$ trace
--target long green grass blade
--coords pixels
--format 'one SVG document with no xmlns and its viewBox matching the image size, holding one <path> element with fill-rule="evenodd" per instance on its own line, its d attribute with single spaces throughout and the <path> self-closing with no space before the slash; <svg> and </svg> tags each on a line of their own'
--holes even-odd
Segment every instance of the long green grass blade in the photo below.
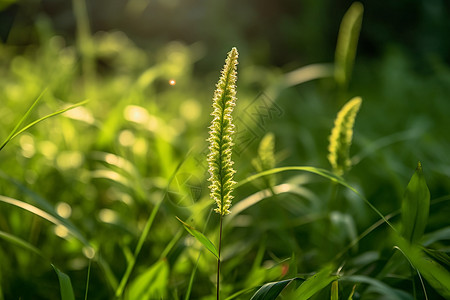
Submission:
<svg viewBox="0 0 450 300">
<path fill-rule="evenodd" d="M 14 138 L 31 127 L 45 120 L 54 116 L 56 116 L 66 112 L 70 110 L 83 105 L 89 102 L 89 100 L 85 100 L 78 103 L 71 105 L 70 106 L 66 108 L 47 115 L 36 120 L 27 125 L 20 130 L 15 133 L 11 138 L 12 139 Z"/>
<path fill-rule="evenodd" d="M 299 288 L 294 292 L 294 296 L 292 299 L 302 300 L 306 300 L 308 299 L 329 285 L 333 281 L 338 279 L 340 276 L 331 274 L 332 268 L 331 266 L 327 266 L 301 284 Z"/>
<path fill-rule="evenodd" d="M 29 243 L 24 240 L 3 231 L 0 231 L 0 238 L 15 245 L 30 251 L 44 258 L 45 258 L 41 251 Z"/>
<path fill-rule="evenodd" d="M 404 238 L 411 242 L 417 242 L 422 237 L 426 227 L 428 218 L 430 202 L 430 194 L 423 173 L 421 164 L 419 161 L 417 168 L 408 185 L 402 201 L 402 234 Z"/>
<path fill-rule="evenodd" d="M 353 192 L 357 195 L 376 213 L 396 232 L 398 231 L 395 228 L 384 216 L 378 209 L 374 206 L 360 193 L 354 188 L 347 183 L 342 177 L 324 169 L 306 166 L 289 166 L 285 167 L 281 167 L 272 169 L 257 173 L 257 174 L 250 176 L 245 179 L 240 181 L 236 184 L 236 188 L 248 183 L 261 177 L 282 172 L 291 171 L 303 171 L 312 173 L 323 177 L 339 184 L 347 188 Z"/>
<path fill-rule="evenodd" d="M 396 289 L 391 287 L 385 283 L 373 278 L 367 276 L 359 275 L 354 275 L 350 276 L 345 276 L 341 277 L 341 281 L 346 281 L 358 283 L 364 283 L 369 284 L 372 288 L 372 290 L 376 292 L 383 297 L 379 299 L 402 300 L 412 300 L 411 295 L 401 290 Z"/>
<path fill-rule="evenodd" d="M 126 298 L 130 300 L 139 300 L 162 299 L 166 299 L 169 270 L 168 261 L 164 259 L 157 262 L 143 273 L 136 278 L 130 285 Z"/>
<path fill-rule="evenodd" d="M 22 124 L 27 118 L 30 114 L 34 108 L 39 102 L 40 101 L 47 90 L 46 88 L 38 97 L 31 106 L 22 117 L 11 132 L 10 133 L 3 143 L 2 143 L 0 147 L 0 151 L 4 148 L 15 135 L 19 129 L 19 128 Z"/>
<path fill-rule="evenodd" d="M 1 195 L 0 196 L 0 202 L 6 203 L 12 205 L 30 212 L 35 215 L 40 217 L 56 225 L 64 227 L 68 232 L 76 238 L 82 243 L 86 246 L 91 247 L 89 242 L 79 233 L 79 231 L 74 228 L 69 224 L 62 219 L 54 216 L 51 214 L 41 209 L 29 204 L 22 201 Z"/>
<path fill-rule="evenodd" d="M 53 264 L 52 266 L 57 274 L 59 281 L 60 285 L 61 299 L 64 300 L 75 300 L 75 298 L 72 286 L 71 281 L 68 275 L 62 272 L 56 267 Z"/>
<path fill-rule="evenodd" d="M 219 254 L 217 249 L 213 243 L 204 235 L 202 233 L 183 221 L 177 217 L 176 217 L 178 221 L 180 221 L 183 225 L 186 230 L 187 231 L 198 240 L 201 244 L 205 246 L 205 248 L 211 252 L 218 260 L 219 258 Z"/>
<path fill-rule="evenodd" d="M 0 147 L 0 151 L 13 139 L 19 135 L 33 126 L 47 119 L 61 114 L 82 105 L 86 104 L 90 100 L 85 100 L 70 106 L 66 108 L 47 115 L 32 122 L 25 126 L 21 129 L 20 130 L 18 129 L 34 108 L 41 98 L 44 92 L 37 98 L 37 99 L 26 113 L 21 119 L 19 122 L 10 134 L 2 144 Z"/>
</svg>

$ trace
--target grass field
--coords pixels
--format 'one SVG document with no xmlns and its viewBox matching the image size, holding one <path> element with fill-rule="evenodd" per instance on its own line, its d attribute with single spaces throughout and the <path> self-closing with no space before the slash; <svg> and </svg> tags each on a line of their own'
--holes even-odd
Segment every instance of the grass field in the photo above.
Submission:
<svg viewBox="0 0 450 300">
<path fill-rule="evenodd" d="M 255 64 L 248 48 L 233 44 L 214 56 L 202 43 L 164 42 L 158 48 L 144 49 L 121 31 L 92 33 L 81 28 L 74 43 L 55 33 L 44 19 L 36 23 L 37 43 L 24 48 L 0 42 L 0 212 L 0 299 L 409 299 L 450 299 L 450 192 L 449 120 L 450 68 L 441 57 L 431 57 L 424 72 L 417 71 L 415 58 L 393 45 L 378 60 L 357 57 L 358 38 L 365 21 L 362 4 L 356 2 L 342 16 L 333 60 L 286 69 Z M 214 91 L 229 50 L 238 47 L 237 82 L 223 80 L 223 90 Z M 215 111 L 222 123 L 213 123 L 213 98 L 230 97 L 234 83 L 237 93 L 230 123 Z M 74 7 L 79 28 L 88 23 L 82 7 Z M 208 159 L 215 137 L 221 147 Z M 208 72 L 198 72 L 198 65 L 212 64 Z M 217 199 L 211 196 L 210 185 L 216 183 Z M 217 168 L 208 173 L 212 160 Z M 209 125 L 218 126 L 213 134 Z M 228 215 L 226 201 L 231 200 Z"/>
</svg>

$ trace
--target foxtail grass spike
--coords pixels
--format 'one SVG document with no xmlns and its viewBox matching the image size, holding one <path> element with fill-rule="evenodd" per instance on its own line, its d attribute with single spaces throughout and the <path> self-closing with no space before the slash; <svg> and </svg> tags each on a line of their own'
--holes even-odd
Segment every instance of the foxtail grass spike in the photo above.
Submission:
<svg viewBox="0 0 450 300">
<path fill-rule="evenodd" d="M 216 212 L 223 216 L 231 212 L 229 210 L 233 198 L 232 193 L 235 182 L 233 178 L 235 171 L 233 168 L 233 162 L 231 158 L 233 145 L 232 138 L 234 131 L 234 127 L 231 114 L 234 108 L 236 99 L 236 92 L 235 88 L 237 77 L 238 52 L 236 48 L 232 48 L 226 59 L 225 64 L 215 90 L 213 100 L 213 111 L 211 114 L 213 118 L 210 128 L 208 141 L 210 142 L 209 148 L 210 152 L 207 159 L 209 167 L 210 180 L 210 196 L 217 204 Z"/>
<path fill-rule="evenodd" d="M 258 154 L 257 158 L 253 159 L 252 163 L 256 170 L 256 171 L 261 172 L 267 170 L 274 169 L 276 161 L 275 160 L 275 152 L 274 154 L 275 146 L 275 136 L 272 132 L 268 132 L 262 139 L 259 145 L 258 150 Z M 275 186 L 275 176 L 268 176 L 268 182 L 271 186 Z"/>
<path fill-rule="evenodd" d="M 341 175 L 351 167 L 351 162 L 349 158 L 349 152 L 352 141 L 353 132 L 353 128 L 356 116 L 360 108 L 362 101 L 361 97 L 355 97 L 346 103 L 339 112 L 335 121 L 334 127 L 329 138 L 330 143 L 328 148 L 329 152 L 328 159 L 334 171 L 337 175 Z"/>
</svg>

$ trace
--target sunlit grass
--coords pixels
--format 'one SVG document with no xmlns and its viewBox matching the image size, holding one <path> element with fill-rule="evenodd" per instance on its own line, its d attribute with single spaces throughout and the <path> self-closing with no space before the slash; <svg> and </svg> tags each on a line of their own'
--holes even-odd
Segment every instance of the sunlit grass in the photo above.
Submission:
<svg viewBox="0 0 450 300">
<path fill-rule="evenodd" d="M 100 299 L 216 299 L 217 254 L 208 241 L 218 241 L 220 221 L 212 211 L 218 207 L 208 194 L 208 127 L 210 123 L 211 101 L 218 68 L 199 73 L 197 62 L 216 59 L 218 67 L 226 50 L 218 57 L 199 46 L 171 42 L 150 50 L 138 47 L 122 32 L 91 33 L 81 28 L 77 49 L 42 25 L 40 45 L 20 53 L 6 44 L 0 44 L 1 81 L 0 138 L 0 299 L 69 299 L 73 298 Z M 239 103 L 233 116 L 236 127 L 233 161 L 236 170 L 232 213 L 223 218 L 220 299 L 298 299 L 368 299 L 393 296 L 402 299 L 438 299 L 449 295 L 448 255 L 449 171 L 447 132 L 449 121 L 444 112 L 449 110 L 446 95 L 449 72 L 445 69 L 426 78 L 413 72 L 406 58 L 393 51 L 377 64 L 362 62 L 353 69 L 363 6 L 354 4 L 342 24 L 337 49 L 329 49 L 330 57 L 335 53 L 335 61 L 308 65 L 286 73 L 274 68 L 252 65 L 248 50 L 244 46 L 240 56 Z M 333 147 L 328 148 L 330 133 L 342 102 L 357 95 L 364 99 L 363 109 L 346 125 L 338 121 Z M 330 166 L 327 156 L 331 153 L 336 156 Z M 78 13 L 79 22 L 85 22 L 82 11 Z M 413 172 L 419 159 L 423 166 Z M 78 102 L 89 95 L 90 102 Z"/>
</svg>

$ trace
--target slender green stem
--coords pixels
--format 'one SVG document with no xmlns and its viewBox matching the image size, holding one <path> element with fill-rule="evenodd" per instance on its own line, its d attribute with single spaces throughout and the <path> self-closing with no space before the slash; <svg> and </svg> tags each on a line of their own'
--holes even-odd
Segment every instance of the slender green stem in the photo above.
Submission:
<svg viewBox="0 0 450 300">
<path fill-rule="evenodd" d="M 88 290 L 90 278 L 91 265 L 91 261 L 93 260 L 89 259 L 88 269 L 87 276 L 86 288 L 85 295 L 85 300 L 89 299 L 88 298 Z"/>
<path fill-rule="evenodd" d="M 217 268 L 217 300 L 219 300 L 220 282 L 220 271 L 221 257 L 220 259 L 221 251 L 222 234 L 222 230 L 223 216 L 224 215 L 220 214 L 220 222 L 219 237 L 218 254 L 219 254 Z"/>
</svg>

